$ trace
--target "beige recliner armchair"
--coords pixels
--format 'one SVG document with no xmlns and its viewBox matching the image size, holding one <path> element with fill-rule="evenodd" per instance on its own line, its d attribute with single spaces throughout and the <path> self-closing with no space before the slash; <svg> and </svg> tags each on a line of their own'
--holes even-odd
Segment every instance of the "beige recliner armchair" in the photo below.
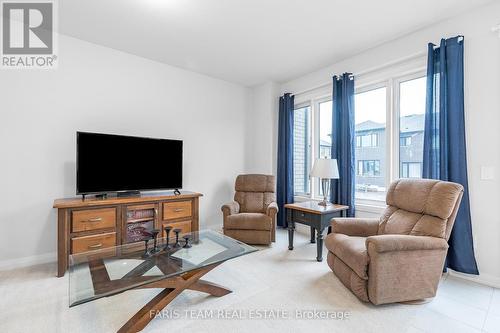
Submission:
<svg viewBox="0 0 500 333">
<path fill-rule="evenodd" d="M 236 180 L 234 201 L 222 206 L 223 218 L 223 228 L 224 234 L 228 236 L 249 244 L 269 244 L 275 241 L 275 227 L 278 208 L 276 203 L 275 186 L 275 177 L 270 175 L 248 174 L 250 175 L 239 175 Z"/>
<path fill-rule="evenodd" d="M 348 218 L 332 218 L 332 233 L 326 237 L 325 244 L 328 250 L 327 263 L 343 284 L 348 288 L 362 301 L 378 304 L 419 300 L 435 296 L 442 271 L 448 247 L 447 243 L 458 211 L 464 188 L 456 183 L 424 179 L 412 180 L 407 179 L 395 181 L 388 190 L 386 201 L 387 207 L 380 219 Z"/>
</svg>

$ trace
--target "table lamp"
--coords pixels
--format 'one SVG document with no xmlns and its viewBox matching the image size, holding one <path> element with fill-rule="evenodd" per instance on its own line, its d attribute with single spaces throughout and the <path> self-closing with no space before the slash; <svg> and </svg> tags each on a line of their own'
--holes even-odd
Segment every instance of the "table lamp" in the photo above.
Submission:
<svg viewBox="0 0 500 333">
<path fill-rule="evenodd" d="M 339 175 L 337 161 L 336 159 L 327 159 L 319 158 L 315 160 L 312 170 L 310 174 L 311 177 L 317 177 L 321 179 L 322 190 L 324 199 L 318 204 L 325 207 L 330 204 L 327 200 L 329 194 L 330 184 L 330 179 L 338 179 Z"/>
</svg>

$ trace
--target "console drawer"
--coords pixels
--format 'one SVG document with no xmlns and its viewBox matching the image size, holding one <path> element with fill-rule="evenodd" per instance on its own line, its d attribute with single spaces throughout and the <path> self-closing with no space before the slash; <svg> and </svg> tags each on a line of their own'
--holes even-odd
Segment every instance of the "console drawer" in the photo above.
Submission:
<svg viewBox="0 0 500 333">
<path fill-rule="evenodd" d="M 73 254 L 90 251 L 112 247 L 116 245 L 116 232 L 93 235 L 71 238 L 71 253 Z"/>
<path fill-rule="evenodd" d="M 172 202 L 167 202 L 163 203 L 163 220 L 168 220 L 187 217 L 192 217 L 192 201 L 174 201 Z"/>
<path fill-rule="evenodd" d="M 162 228 L 162 237 L 166 237 L 166 233 L 164 229 L 166 226 L 170 226 L 174 229 L 178 228 L 182 230 L 179 234 L 183 234 L 191 232 L 191 220 L 185 220 L 187 221 L 183 221 L 171 223 L 163 223 Z M 174 238 L 175 236 L 173 229 L 170 233 L 170 238 Z"/>
<path fill-rule="evenodd" d="M 72 232 L 78 232 L 85 231 L 102 229 L 107 228 L 115 228 L 116 224 L 116 208 L 103 208 L 99 209 L 95 209 L 83 210 L 72 211 Z"/>
<path fill-rule="evenodd" d="M 292 213 L 292 220 L 298 222 L 306 223 L 307 224 L 311 223 L 313 214 L 301 211 L 295 210 L 293 210 Z"/>
</svg>

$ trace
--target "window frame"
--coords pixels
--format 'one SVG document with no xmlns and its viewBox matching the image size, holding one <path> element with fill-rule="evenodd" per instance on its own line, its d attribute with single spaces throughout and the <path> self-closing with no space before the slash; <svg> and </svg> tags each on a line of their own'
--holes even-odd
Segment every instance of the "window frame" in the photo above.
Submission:
<svg viewBox="0 0 500 333">
<path fill-rule="evenodd" d="M 306 96 L 296 96 L 294 110 L 302 107 L 309 106 L 310 108 L 310 134 L 311 144 L 309 156 L 311 168 L 313 166 L 315 159 L 319 157 L 320 153 L 320 103 L 328 102 L 332 100 L 331 90 L 331 86 L 314 91 Z M 309 182 L 310 184 L 309 194 L 300 193 L 296 194 L 294 193 L 294 200 L 298 202 L 312 200 L 317 200 L 319 201 L 323 199 L 320 195 L 320 186 L 319 179 L 314 179 Z"/>
<path fill-rule="evenodd" d="M 312 107 L 310 106 L 312 105 L 307 102 L 303 102 L 294 105 L 294 112 L 299 109 L 301 109 L 309 107 L 309 116 L 308 123 L 310 128 L 308 130 L 309 140 L 311 140 L 311 133 L 313 125 L 311 121 L 312 111 Z M 293 189 L 294 193 L 294 197 L 302 198 L 306 198 L 311 194 L 309 193 L 299 193 L 295 194 L 295 184 Z M 306 154 L 306 163 L 308 162 L 307 159 L 311 158 L 309 153 L 307 156 Z M 312 168 L 312 164 L 310 160 L 309 163 Z M 311 149 L 311 147 L 309 147 L 309 152 Z M 311 188 L 309 188 L 310 193 L 311 192 Z M 311 184 L 310 180 L 308 184 Z"/>
<path fill-rule="evenodd" d="M 369 79 L 361 79 L 356 81 L 355 94 L 362 93 L 385 87 L 386 89 L 386 136 L 385 134 L 386 146 L 385 157 L 387 166 L 385 183 L 387 190 L 392 181 L 400 178 L 400 162 L 399 158 L 400 146 L 400 83 L 424 77 L 426 76 L 426 67 L 422 66 L 416 66 L 408 71 L 397 71 L 389 70 L 385 73 L 382 71 L 375 74 Z M 355 206 L 363 211 L 372 212 L 380 212 L 385 205 L 384 201 L 357 198 L 355 196 Z M 378 140 L 384 140 L 379 136 Z"/>
<path fill-rule="evenodd" d="M 360 75 L 356 75 L 355 88 L 355 94 L 383 87 L 386 88 L 386 162 L 387 167 L 385 180 L 386 188 L 389 187 L 390 182 L 399 178 L 400 170 L 399 152 L 400 146 L 399 138 L 400 116 L 399 85 L 403 82 L 426 76 L 427 58 L 424 56 L 398 62 L 392 65 L 384 65 Z M 319 154 L 319 103 L 331 100 L 332 85 L 331 83 L 295 96 L 296 108 L 307 106 L 311 107 L 310 118 L 311 127 L 310 131 L 311 139 L 310 159 L 311 167 Z M 380 214 L 385 207 L 385 202 L 381 201 L 355 198 L 356 210 L 369 213 Z M 294 200 L 298 202 L 310 200 L 323 200 L 319 195 L 319 180 L 310 181 L 310 196 L 294 195 Z M 378 134 L 377 147 L 383 139 Z"/>
</svg>

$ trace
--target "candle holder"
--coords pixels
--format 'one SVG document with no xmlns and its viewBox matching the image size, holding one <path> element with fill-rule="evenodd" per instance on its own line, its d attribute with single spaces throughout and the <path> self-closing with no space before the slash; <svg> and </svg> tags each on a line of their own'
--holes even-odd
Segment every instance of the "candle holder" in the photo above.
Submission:
<svg viewBox="0 0 500 333">
<path fill-rule="evenodd" d="M 142 258 L 149 258 L 151 255 L 151 253 L 148 247 L 149 240 L 150 240 L 149 238 L 145 238 L 144 240 L 145 250 L 142 256 Z"/>
<path fill-rule="evenodd" d="M 160 251 L 159 250 L 157 247 L 157 237 L 160 231 L 159 229 L 153 229 L 151 232 L 151 237 L 154 241 L 154 245 L 153 248 L 152 253 L 156 253 Z"/>
<path fill-rule="evenodd" d="M 192 239 L 191 235 L 187 235 L 183 236 L 183 237 L 185 241 L 185 246 L 184 244 L 183 248 L 191 248 L 192 246 L 193 245 L 189 244 L 189 239 L 190 241 Z"/>
<path fill-rule="evenodd" d="M 173 228 L 170 226 L 166 226 L 164 229 L 166 233 L 166 243 L 164 247 L 164 251 L 169 252 L 167 251 L 171 249 L 171 246 L 169 244 L 169 238 L 170 233 Z"/>
<path fill-rule="evenodd" d="M 182 230 L 183 229 L 178 229 L 178 228 L 173 230 L 175 234 L 176 240 L 176 241 L 173 247 L 176 248 L 178 248 L 182 246 L 179 243 L 179 234 Z"/>
</svg>

